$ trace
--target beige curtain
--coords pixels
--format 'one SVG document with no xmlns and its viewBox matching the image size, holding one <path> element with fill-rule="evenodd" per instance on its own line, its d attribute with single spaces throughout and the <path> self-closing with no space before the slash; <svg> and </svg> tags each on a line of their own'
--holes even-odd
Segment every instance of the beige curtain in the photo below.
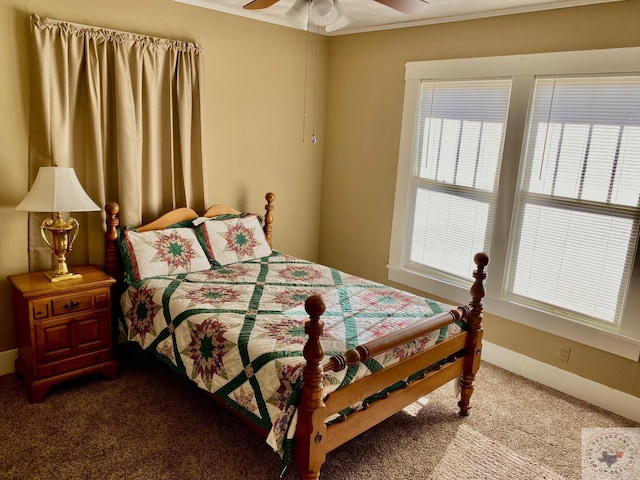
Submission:
<svg viewBox="0 0 640 480">
<path fill-rule="evenodd" d="M 31 19 L 33 47 L 31 85 L 30 154 L 30 181 L 34 180 L 40 166 L 50 166 L 54 162 L 74 168 L 87 193 L 101 208 L 108 201 L 117 201 L 121 206 L 120 216 L 123 224 L 139 225 L 175 207 L 187 205 L 201 212 L 206 204 L 205 194 L 203 128 L 203 51 L 199 45 L 68 23 L 32 15 Z M 104 213 L 70 214 L 81 223 L 80 232 L 68 261 L 71 265 L 83 263 L 103 264 Z M 30 213 L 30 269 L 34 270 L 50 268 L 51 256 L 39 233 L 40 217 Z"/>
</svg>

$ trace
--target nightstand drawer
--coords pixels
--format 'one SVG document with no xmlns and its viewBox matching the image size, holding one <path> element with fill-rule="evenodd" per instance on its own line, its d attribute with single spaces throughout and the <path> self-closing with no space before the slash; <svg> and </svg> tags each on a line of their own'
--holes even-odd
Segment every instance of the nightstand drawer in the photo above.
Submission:
<svg viewBox="0 0 640 480">
<path fill-rule="evenodd" d="M 31 307 L 32 307 L 32 313 L 34 320 L 46 318 L 49 316 L 49 302 L 40 302 L 38 303 L 33 303 Z"/>
<path fill-rule="evenodd" d="M 98 351 L 58 361 L 42 364 L 37 367 L 37 372 L 38 378 L 45 378 L 49 377 L 86 367 L 109 361 L 111 360 L 111 352 L 108 348 L 104 350 Z"/>
<path fill-rule="evenodd" d="M 55 316 L 86 310 L 92 308 L 92 302 L 93 294 L 91 293 L 80 293 L 63 297 L 55 298 L 51 300 L 52 310 L 52 315 Z"/>
<path fill-rule="evenodd" d="M 94 298 L 94 307 L 97 308 L 107 308 L 109 305 L 109 297 L 110 299 L 108 292 L 104 291 L 106 292 L 95 292 L 93 296 Z"/>
</svg>

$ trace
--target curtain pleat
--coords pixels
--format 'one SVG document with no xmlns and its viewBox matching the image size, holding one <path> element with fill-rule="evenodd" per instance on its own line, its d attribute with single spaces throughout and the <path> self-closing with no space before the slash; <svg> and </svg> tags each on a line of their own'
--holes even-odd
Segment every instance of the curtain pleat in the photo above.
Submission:
<svg viewBox="0 0 640 480">
<path fill-rule="evenodd" d="M 173 208 L 186 205 L 202 212 L 206 204 L 203 136 L 202 94 L 203 50 L 198 44 L 156 38 L 42 18 L 34 14 L 31 18 L 33 46 L 29 171 L 31 184 L 41 166 L 49 166 L 56 162 L 63 166 L 73 167 L 86 191 L 97 204 L 103 205 L 108 201 L 117 201 L 121 206 L 120 215 L 123 224 L 142 224 Z M 91 263 L 101 265 L 103 261 L 104 213 L 70 214 L 81 223 L 81 230 L 68 260 L 69 264 Z M 50 269 L 52 255 L 40 237 L 39 227 L 45 215 L 30 214 L 30 270 Z"/>
</svg>

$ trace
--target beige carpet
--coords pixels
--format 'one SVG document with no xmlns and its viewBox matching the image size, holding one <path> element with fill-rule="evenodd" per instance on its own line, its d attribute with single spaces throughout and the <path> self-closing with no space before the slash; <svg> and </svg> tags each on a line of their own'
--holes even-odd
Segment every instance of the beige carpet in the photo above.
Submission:
<svg viewBox="0 0 640 480">
<path fill-rule="evenodd" d="M 431 480 L 488 480 L 566 480 L 561 476 L 556 474 L 539 463 L 529 458 L 522 456 L 503 445 L 490 439 L 463 423 L 458 429 L 456 435 L 448 446 L 444 455 L 430 476 Z"/>
<path fill-rule="evenodd" d="M 107 381 L 98 376 L 79 379 L 54 388 L 43 403 L 29 405 L 24 387 L 11 375 L 0 376 L 0 480 L 279 480 L 279 458 L 257 433 L 220 407 L 186 380 L 142 355 L 130 354 L 121 358 L 121 375 L 117 380 Z M 568 480 L 581 479 L 581 429 L 603 427 L 638 427 L 635 423 L 519 377 L 484 362 L 477 377 L 470 418 L 459 418 L 452 386 L 447 385 L 330 453 L 322 470 L 321 480 L 387 480 L 460 479 L 513 480 L 526 479 L 522 472 L 529 469 L 546 474 L 550 471 Z M 283 480 L 297 480 L 297 469 L 293 465 L 284 473 Z M 560 478 L 539 476 L 531 478 Z"/>
</svg>

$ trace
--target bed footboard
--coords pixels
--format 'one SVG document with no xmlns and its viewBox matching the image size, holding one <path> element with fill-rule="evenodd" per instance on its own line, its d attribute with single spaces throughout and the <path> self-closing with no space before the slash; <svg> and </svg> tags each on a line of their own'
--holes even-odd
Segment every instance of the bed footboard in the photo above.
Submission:
<svg viewBox="0 0 640 480">
<path fill-rule="evenodd" d="M 303 351 L 306 363 L 303 373 L 302 398 L 298 411 L 294 452 L 300 478 L 304 480 L 317 480 L 328 452 L 382 421 L 418 399 L 453 379 L 458 378 L 462 396 L 458 403 L 460 416 L 468 416 L 474 380 L 480 364 L 481 345 L 485 270 L 489 260 L 487 254 L 479 253 L 473 258 L 477 267 L 473 274 L 475 280 L 470 290 L 471 300 L 468 306 L 462 306 L 427 319 L 410 328 L 359 346 L 340 355 L 333 356 L 323 366 L 324 353 L 320 340 L 324 327 L 321 317 L 325 310 L 324 302 L 320 296 L 309 297 L 304 305 L 310 319 L 305 323 L 305 331 L 309 337 Z M 325 371 L 338 371 L 427 334 L 462 318 L 467 320 L 467 330 L 387 368 L 368 376 L 334 392 L 324 400 L 322 378 Z M 403 387 L 388 394 L 385 399 L 363 407 L 341 421 L 327 425 L 326 419 L 345 408 L 410 376 L 422 371 L 421 375 L 412 382 L 404 382 Z"/>
</svg>

